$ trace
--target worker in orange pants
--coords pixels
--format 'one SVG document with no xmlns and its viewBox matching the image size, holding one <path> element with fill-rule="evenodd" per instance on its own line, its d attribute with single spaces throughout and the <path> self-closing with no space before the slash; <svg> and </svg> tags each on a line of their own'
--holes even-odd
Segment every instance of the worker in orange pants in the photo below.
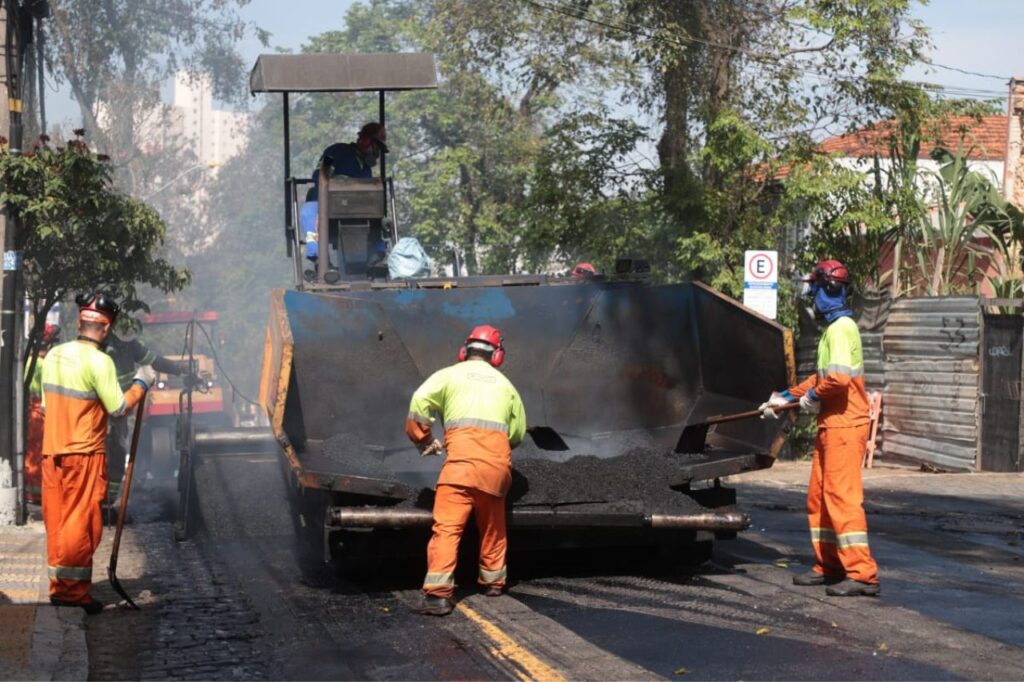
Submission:
<svg viewBox="0 0 1024 682">
<path fill-rule="evenodd" d="M 34 366 L 29 362 L 25 367 L 26 378 L 32 368 L 32 376 L 28 383 L 28 418 L 26 426 L 25 443 L 24 475 L 25 495 L 26 501 L 33 504 L 41 504 L 41 466 L 44 420 L 44 411 L 42 405 L 42 363 L 49 349 L 59 340 L 60 328 L 55 325 L 46 324 L 38 345 L 38 353 Z"/>
<path fill-rule="evenodd" d="M 499 371 L 505 352 L 500 332 L 488 324 L 474 328 L 459 351 L 459 363 L 435 372 L 413 394 L 406 423 L 406 433 L 423 455 L 440 455 L 441 443 L 433 439 L 431 426 L 437 414 L 444 422 L 447 456 L 440 473 L 435 494 L 433 534 L 427 549 L 427 571 L 422 588 L 423 597 L 415 609 L 420 614 L 443 616 L 453 611 L 454 577 L 459 543 L 469 517 L 473 513 L 481 537 L 478 582 L 485 587 L 485 595 L 495 597 L 501 595 L 507 579 L 505 497 L 511 484 L 511 451 L 525 436 L 526 419 L 520 396 L 509 380 Z"/>
<path fill-rule="evenodd" d="M 829 584 L 825 592 L 832 596 L 876 596 L 880 594 L 877 567 L 868 547 L 868 534 L 863 505 L 861 466 L 869 431 L 869 405 L 864 379 L 864 365 L 860 335 L 847 300 L 851 280 L 847 268 L 837 260 L 824 260 L 817 265 L 810 279 L 809 295 L 813 296 L 816 314 L 828 324 L 818 345 L 817 372 L 796 386 L 772 395 L 760 407 L 764 417 L 777 418 L 775 409 L 798 400 L 802 411 L 817 415 L 818 431 L 807 500 L 809 525 L 816 563 L 812 571 L 793 577 L 794 585 L 806 586 Z"/>
<path fill-rule="evenodd" d="M 92 557 L 101 540 L 103 521 L 100 507 L 107 491 L 106 460 L 105 454 L 65 454 L 67 455 L 43 457 L 42 466 L 43 494 L 43 519 L 48 532 L 47 555 L 50 572 L 50 589 L 51 601 L 65 602 L 98 611 L 102 609 L 90 596 L 92 573 Z"/>
<path fill-rule="evenodd" d="M 861 474 L 861 465 L 868 435 L 868 426 L 854 428 L 820 429 L 817 436 L 807 500 L 808 516 L 816 562 L 822 576 L 843 576 L 860 584 L 878 585 L 877 567 L 868 547 L 867 523 L 863 507 L 863 492 Z"/>
<path fill-rule="evenodd" d="M 25 442 L 24 476 L 25 498 L 28 503 L 35 504 L 41 504 L 41 468 L 44 415 L 41 397 L 29 395 L 28 418 L 26 427 Z"/>
<path fill-rule="evenodd" d="M 426 594 L 450 600 L 454 592 L 454 575 L 457 554 L 462 532 L 470 516 L 474 515 L 477 527 L 480 531 L 479 582 L 490 590 L 501 592 L 507 580 L 506 558 L 507 542 L 504 498 L 463 486 L 438 484 L 433 511 L 433 536 L 428 546 L 427 560 L 429 569 L 423 587 Z"/>
<path fill-rule="evenodd" d="M 104 605 L 91 596 L 93 555 L 100 541 L 102 530 L 101 503 L 107 491 L 105 440 L 108 416 L 119 416 L 140 402 L 156 376 L 150 366 L 141 367 L 127 393 L 121 391 L 113 361 L 102 349 L 119 310 L 117 304 L 104 294 L 94 293 L 77 297 L 79 309 L 78 339 L 55 347 L 44 359 L 42 377 L 45 416 L 42 453 L 42 509 L 47 537 L 48 568 L 50 580 L 50 601 L 53 605 L 83 608 L 90 615 L 100 613 Z"/>
</svg>

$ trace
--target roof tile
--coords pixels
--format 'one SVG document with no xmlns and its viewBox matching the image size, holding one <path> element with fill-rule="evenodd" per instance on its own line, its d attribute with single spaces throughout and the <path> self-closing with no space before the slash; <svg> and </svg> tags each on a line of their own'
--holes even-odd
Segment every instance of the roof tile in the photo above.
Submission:
<svg viewBox="0 0 1024 682">
<path fill-rule="evenodd" d="M 955 152 L 958 147 L 960 138 L 963 133 L 965 146 L 970 150 L 969 158 L 979 160 L 1004 161 L 1006 157 L 1009 121 L 1006 115 L 982 116 L 980 120 L 970 117 L 951 117 L 937 142 L 933 140 L 922 141 L 918 158 L 928 158 L 935 147 L 942 146 Z M 885 139 L 892 121 L 884 121 L 871 127 L 850 133 L 825 139 L 817 146 L 821 152 L 840 156 L 858 158 L 877 155 L 887 157 L 888 151 Z"/>
</svg>

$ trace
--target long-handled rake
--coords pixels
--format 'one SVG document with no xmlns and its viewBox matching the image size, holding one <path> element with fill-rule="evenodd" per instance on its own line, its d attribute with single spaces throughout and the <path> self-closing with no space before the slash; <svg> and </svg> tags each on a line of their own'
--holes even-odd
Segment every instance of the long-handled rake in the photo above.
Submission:
<svg viewBox="0 0 1024 682">
<path fill-rule="evenodd" d="M 116 575 L 116 571 L 121 537 L 126 517 L 127 507 L 140 435 L 146 397 L 145 394 L 136 409 L 136 418 L 133 430 L 127 466 L 122 486 L 121 501 L 110 560 L 107 571 L 110 584 L 115 591 L 135 610 L 140 610 L 120 583 Z"/>
</svg>

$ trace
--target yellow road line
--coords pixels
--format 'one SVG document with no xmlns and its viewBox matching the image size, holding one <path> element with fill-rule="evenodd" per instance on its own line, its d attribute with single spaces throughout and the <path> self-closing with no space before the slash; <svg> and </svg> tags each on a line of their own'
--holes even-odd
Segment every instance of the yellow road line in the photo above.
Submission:
<svg viewBox="0 0 1024 682">
<path fill-rule="evenodd" d="M 496 646 L 491 648 L 491 652 L 498 657 L 511 661 L 525 671 L 526 675 L 520 675 L 520 679 L 547 682 L 565 682 L 566 678 L 557 671 L 539 659 L 517 643 L 509 636 L 494 624 L 483 617 L 464 602 L 459 602 L 455 608 L 460 611 L 468 618 L 480 627 Z"/>
</svg>

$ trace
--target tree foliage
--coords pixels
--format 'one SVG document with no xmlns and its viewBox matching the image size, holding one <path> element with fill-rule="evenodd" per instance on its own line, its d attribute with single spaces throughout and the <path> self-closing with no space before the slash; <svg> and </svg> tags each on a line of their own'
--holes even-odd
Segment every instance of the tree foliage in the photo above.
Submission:
<svg viewBox="0 0 1024 682">
<path fill-rule="evenodd" d="M 916 0 L 787 0 L 652 2 L 629 0 L 372 0 L 357 3 L 302 48 L 309 52 L 427 51 L 437 55 L 441 83 L 437 91 L 388 93 L 389 170 L 397 179 L 399 228 L 420 238 L 435 260 L 445 264 L 457 250 L 472 273 L 564 270 L 580 259 L 609 271 L 616 256 L 649 257 L 659 280 L 702 279 L 735 297 L 741 295 L 744 250 L 777 247 L 790 257 L 783 267 L 796 270 L 823 256 L 843 257 L 862 283 L 879 283 L 879 252 L 892 248 L 919 208 L 915 186 L 921 141 L 932 139 L 936 114 L 973 113 L 941 102 L 922 85 L 900 80 L 905 67 L 921 59 L 928 44 L 926 30 L 910 18 Z M 188 260 L 202 285 L 180 299 L 223 311 L 231 307 L 230 289 L 247 292 L 227 336 L 253 347 L 260 340 L 266 290 L 290 280 L 289 263 L 283 257 L 279 179 L 280 98 L 257 100 L 265 105 L 245 153 L 218 174 L 210 217 L 211 247 Z M 378 117 L 375 95 L 310 94 L 292 99 L 293 175 L 310 174 L 322 149 L 332 142 L 352 140 L 361 125 Z M 853 169 L 821 154 L 815 145 L 823 136 L 850 131 L 878 121 L 894 121 L 874 169 Z M 794 323 L 796 311 L 782 303 L 781 320 Z"/>
<path fill-rule="evenodd" d="M 67 83 L 82 115 L 82 124 L 94 145 L 111 156 L 119 185 L 137 196 L 152 191 L 157 177 L 165 179 L 196 160 L 183 153 L 182 142 L 174 138 L 169 112 L 160 101 L 160 87 L 178 72 L 209 77 L 214 97 L 228 101 L 244 100 L 247 68 L 236 49 L 237 41 L 254 29 L 241 20 L 237 10 L 247 0 L 58 0 L 51 2 L 51 16 L 47 24 L 46 61 L 49 72 L 58 83 Z"/>
<path fill-rule="evenodd" d="M 49 310 L 70 293 L 103 290 L 119 298 L 126 312 L 148 308 L 139 295 L 138 285 L 147 285 L 165 292 L 179 291 L 190 282 L 190 274 L 157 256 L 166 239 L 166 225 L 151 208 L 114 188 L 109 159 L 90 150 L 81 135 L 62 146 L 52 147 L 45 136 L 28 152 L 19 155 L 0 150 L 0 200 L 20 223 L 18 249 L 24 252 L 24 291 L 32 306 L 34 324 L 29 337 L 28 356 L 33 357 Z"/>
</svg>

